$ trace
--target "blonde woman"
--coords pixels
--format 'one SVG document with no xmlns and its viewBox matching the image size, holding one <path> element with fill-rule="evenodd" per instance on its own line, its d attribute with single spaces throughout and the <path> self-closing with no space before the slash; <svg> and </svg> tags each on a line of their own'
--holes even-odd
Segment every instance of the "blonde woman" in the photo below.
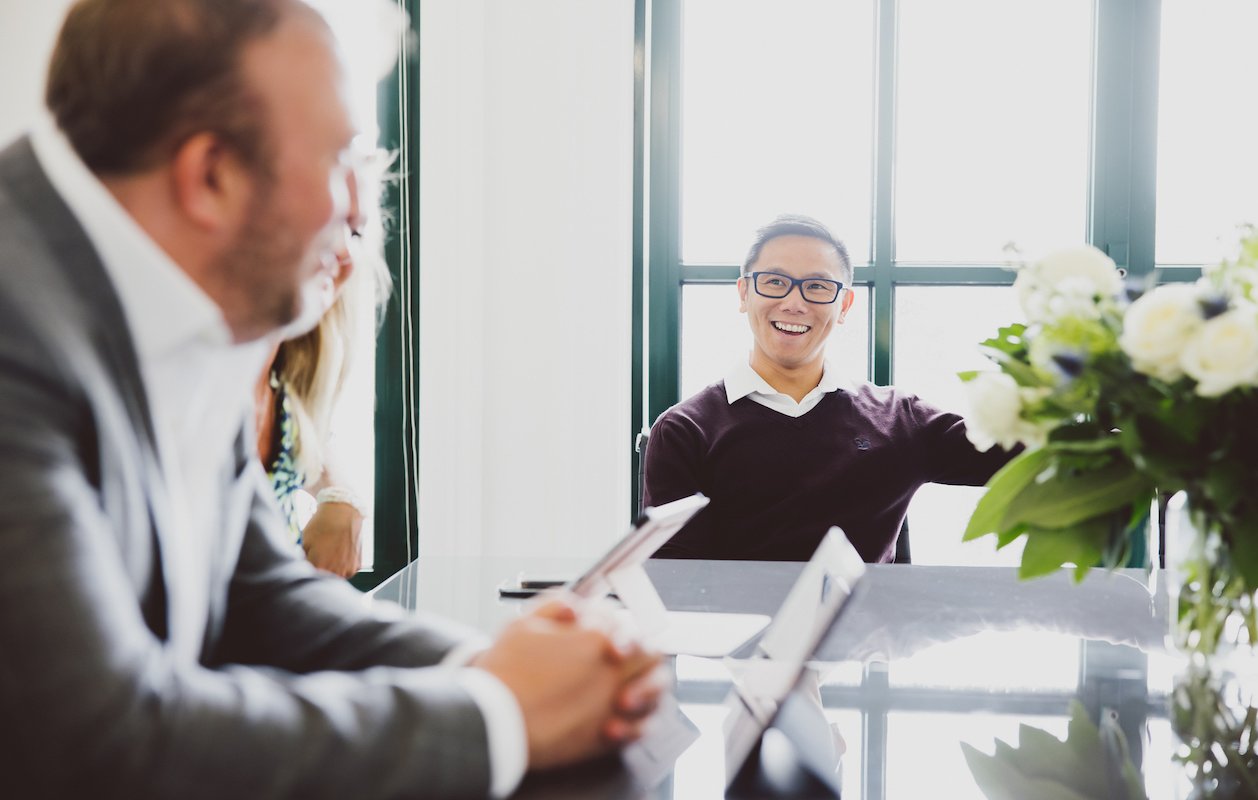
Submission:
<svg viewBox="0 0 1258 800">
<path fill-rule="evenodd" d="M 361 567 L 360 532 L 369 506 L 352 487 L 352 478 L 338 473 L 330 444 L 332 415 L 352 364 L 365 316 L 381 311 L 389 290 L 389 274 L 376 244 L 381 240 L 378 214 L 369 214 L 364 225 L 347 233 L 337 252 L 338 270 L 324 289 L 328 306 L 314 330 L 278 344 L 254 390 L 258 452 L 294 538 L 315 566 L 343 577 L 352 577 Z M 316 496 L 317 510 L 302 527 L 295 498 L 302 489 Z"/>
</svg>

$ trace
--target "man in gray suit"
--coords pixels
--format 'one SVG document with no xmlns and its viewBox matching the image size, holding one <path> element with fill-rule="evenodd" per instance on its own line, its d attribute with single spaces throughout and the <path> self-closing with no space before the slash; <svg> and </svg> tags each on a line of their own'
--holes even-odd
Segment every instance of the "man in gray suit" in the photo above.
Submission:
<svg viewBox="0 0 1258 800">
<path fill-rule="evenodd" d="M 337 268 L 328 251 L 335 232 L 358 216 L 346 154 L 352 136 L 339 62 L 325 23 L 298 0 L 83 0 L 70 9 L 47 78 L 51 123 L 0 152 L 0 717 L 6 729 L 0 753 L 1 795 L 20 797 L 204 798 L 473 796 L 510 794 L 525 770 L 561 765 L 609 751 L 636 737 L 659 697 L 658 658 L 571 601 L 558 598 L 507 626 L 494 642 L 480 642 L 450 623 L 370 607 L 342 581 L 317 574 L 289 545 L 251 444 L 245 411 L 270 335 L 308 313 L 307 290 Z"/>
</svg>

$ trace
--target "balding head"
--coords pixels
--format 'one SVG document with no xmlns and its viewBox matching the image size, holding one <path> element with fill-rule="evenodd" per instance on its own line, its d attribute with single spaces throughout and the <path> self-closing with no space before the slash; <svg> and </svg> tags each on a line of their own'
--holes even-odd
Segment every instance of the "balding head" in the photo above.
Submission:
<svg viewBox="0 0 1258 800">
<path fill-rule="evenodd" d="M 71 8 L 62 27 L 51 61 L 46 89 L 46 105 L 84 163 L 97 175 L 125 175 L 152 168 L 169 158 L 187 138 L 200 132 L 213 132 L 255 168 L 263 168 L 270 152 L 262 103 L 244 76 L 241 56 L 250 44 L 271 34 L 288 14 L 322 19 L 301 0 L 81 0 Z"/>
</svg>

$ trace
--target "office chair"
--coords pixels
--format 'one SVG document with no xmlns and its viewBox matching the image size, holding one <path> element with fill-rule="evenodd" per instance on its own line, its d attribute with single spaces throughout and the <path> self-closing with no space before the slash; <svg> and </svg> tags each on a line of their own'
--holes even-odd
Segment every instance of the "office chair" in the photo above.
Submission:
<svg viewBox="0 0 1258 800">
<path fill-rule="evenodd" d="M 637 515 L 641 515 L 644 507 L 643 503 L 644 487 L 644 468 L 647 444 L 649 437 L 649 428 L 643 428 L 637 435 L 635 439 L 635 451 L 637 455 L 637 470 L 636 474 L 637 488 Z"/>
<path fill-rule="evenodd" d="M 911 552 L 907 516 L 902 523 L 900 531 L 897 539 L 894 558 L 892 563 L 901 564 L 911 564 Z"/>
</svg>

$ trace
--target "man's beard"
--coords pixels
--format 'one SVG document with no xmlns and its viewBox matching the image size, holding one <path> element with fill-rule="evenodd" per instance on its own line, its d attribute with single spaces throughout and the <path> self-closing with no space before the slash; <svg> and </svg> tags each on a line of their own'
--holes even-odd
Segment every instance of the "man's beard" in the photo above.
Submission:
<svg viewBox="0 0 1258 800">
<path fill-rule="evenodd" d="M 228 295 L 234 298 L 241 313 L 234 321 L 233 327 L 251 332 L 250 338 L 265 336 L 281 329 L 286 329 L 304 315 L 302 310 L 311 305 L 304 286 L 313 282 L 310 278 L 299 287 L 296 282 L 306 251 L 289 232 L 283 217 L 268 209 L 271 193 L 267 187 L 257 194 L 246 223 L 234 243 L 220 259 L 216 274 L 225 275 L 229 285 Z"/>
</svg>

